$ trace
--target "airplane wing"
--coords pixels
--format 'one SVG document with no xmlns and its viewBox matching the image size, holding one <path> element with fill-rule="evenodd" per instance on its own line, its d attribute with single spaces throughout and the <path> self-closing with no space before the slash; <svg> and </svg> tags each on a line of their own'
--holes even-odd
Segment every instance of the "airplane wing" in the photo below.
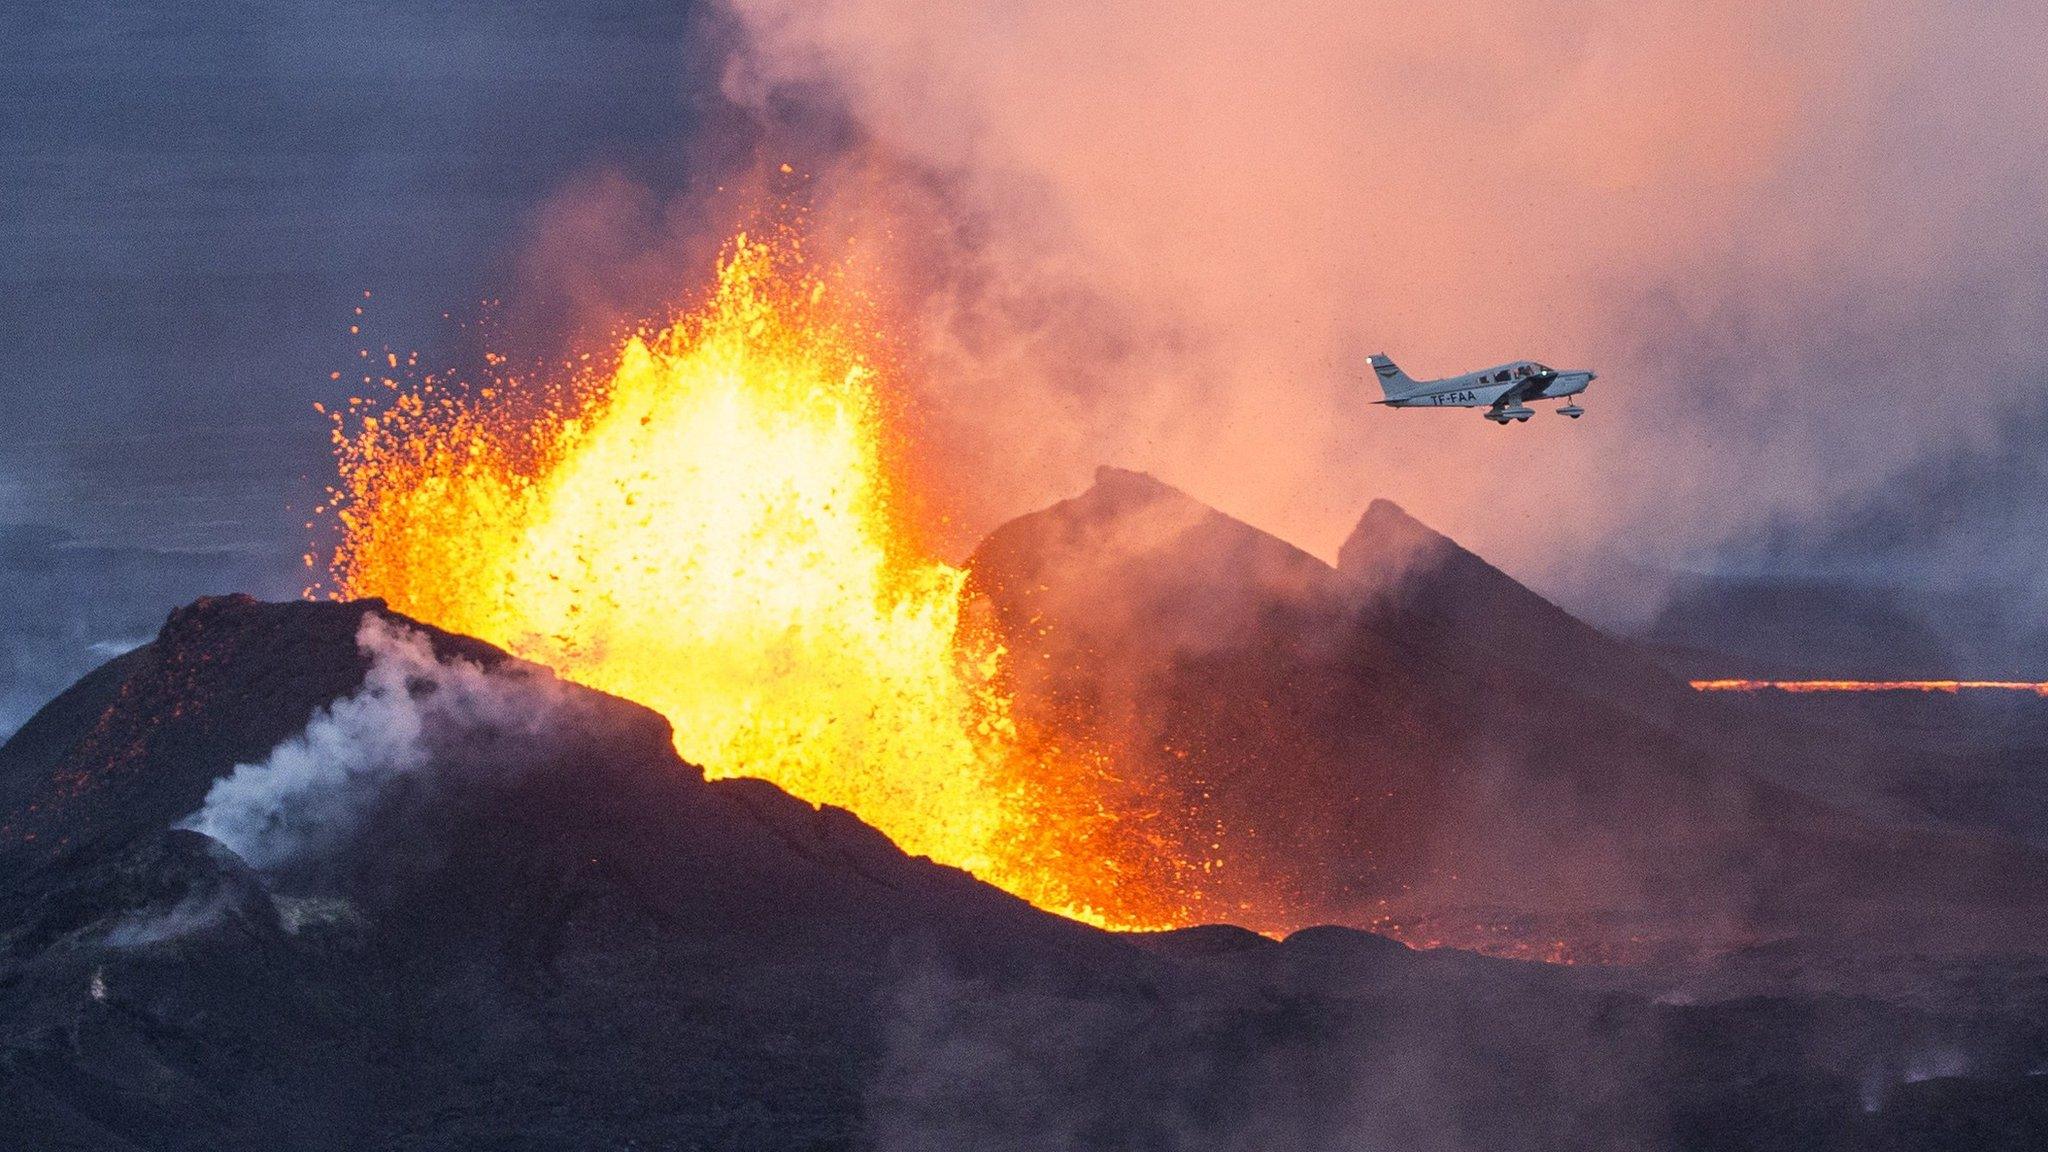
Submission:
<svg viewBox="0 0 2048 1152">
<path fill-rule="evenodd" d="M 1488 407 L 1488 411 L 1498 411 L 1514 406 L 1519 403 L 1522 390 L 1519 386 L 1510 389 L 1498 396 Z"/>
<path fill-rule="evenodd" d="M 1488 411 L 1496 411 L 1519 404 L 1531 396 L 1541 392 L 1551 379 L 1555 378 L 1555 373 L 1542 373 L 1538 372 L 1518 380 L 1493 401 Z"/>
</svg>

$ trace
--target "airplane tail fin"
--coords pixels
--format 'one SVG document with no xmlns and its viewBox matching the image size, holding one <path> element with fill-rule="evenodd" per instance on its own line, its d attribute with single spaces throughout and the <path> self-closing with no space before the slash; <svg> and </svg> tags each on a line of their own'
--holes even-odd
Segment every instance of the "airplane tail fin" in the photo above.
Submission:
<svg viewBox="0 0 2048 1152">
<path fill-rule="evenodd" d="M 1419 389 L 1419 383 L 1402 371 L 1390 358 L 1383 354 L 1373 354 L 1369 361 L 1379 379 L 1385 398 L 1390 401 L 1400 399 L 1412 394 Z"/>
</svg>

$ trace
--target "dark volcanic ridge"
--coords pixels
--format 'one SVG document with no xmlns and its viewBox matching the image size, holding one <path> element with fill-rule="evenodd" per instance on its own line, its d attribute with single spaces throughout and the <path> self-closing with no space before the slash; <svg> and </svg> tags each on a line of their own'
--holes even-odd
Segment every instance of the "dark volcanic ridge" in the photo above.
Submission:
<svg viewBox="0 0 2048 1152">
<path fill-rule="evenodd" d="M 1137 799 L 1161 807 L 1191 850 L 1220 839 L 1230 846 L 1228 865 L 1204 890 L 1206 916 L 1272 931 L 1323 921 L 1377 926 L 1415 942 L 1446 942 L 1526 955 L 1612 957 L 1671 942 L 1734 947 L 1791 934 L 1914 940 L 1918 945 L 1992 948 L 2036 942 L 2044 857 L 2002 836 L 1951 826 L 1895 795 L 1873 796 L 1848 785 L 1906 762 L 1906 753 L 1857 735 L 1786 723 L 1697 696 L 1644 653 L 1586 625 L 1385 500 L 1370 507 L 1332 566 L 1144 475 L 1104 468 L 1088 493 L 997 528 L 972 557 L 973 587 L 990 598 L 1012 653 L 1019 710 L 1112 747 Z"/>
<path fill-rule="evenodd" d="M 57 699 L 0 750 L 0 792 L 9 815 L 1 857 L 0 1074 L 11 1109 L 52 1147 L 365 1147 L 364 1132 L 405 1133 L 429 1146 L 593 1146 L 574 1134 L 595 1120 L 596 1146 L 670 1146 L 658 1117 L 692 1116 L 698 1128 L 789 1147 L 791 1132 L 838 1130 L 857 1103 L 848 1052 L 874 1049 L 868 1001 L 896 973 L 937 954 L 960 980 L 1108 970 L 1146 976 L 1115 939 L 1038 911 L 957 871 L 907 856 L 845 811 L 814 808 L 756 780 L 709 782 L 675 755 L 665 721 L 641 707 L 565 683 L 476 642 L 389 617 L 428 641 L 437 659 L 515 684 L 514 704 L 548 709 L 549 731 L 537 736 L 487 712 L 422 735 L 431 758 L 353 806 L 334 799 L 363 775 L 300 789 L 229 837 L 276 862 L 260 872 L 218 840 L 181 828 L 237 764 L 256 764 L 361 698 L 376 664 L 357 639 L 386 614 L 378 602 L 266 604 L 230 596 L 174 612 L 157 641 L 111 663 Z M 349 819 L 352 834 L 291 853 L 273 843 L 293 803 L 316 804 L 324 820 Z M 435 701 L 462 690 L 455 676 L 430 681 L 409 668 L 399 694 L 430 726 L 450 722 Z M 773 1119 L 731 1113 L 739 1098 L 774 1098 Z M 601 1118 L 560 1104 L 603 1100 Z M 371 714 L 376 737 L 402 726 Z"/>
<path fill-rule="evenodd" d="M 1243 820 L 1245 872 L 1216 901 L 1281 899 L 1358 924 L 1595 950 L 1644 921 L 1738 948 L 1625 969 L 1568 968 L 1409 947 L 1354 928 L 1308 928 L 1280 942 L 1234 927 L 1120 938 L 1044 914 L 955 870 L 906 856 L 848 812 L 814 808 L 758 780 L 704 781 L 654 713 L 385 611 L 383 605 L 203 600 L 173 614 L 156 640 L 99 668 L 0 745 L 0 1121 L 20 1146 L 129 1149 L 428 1148 L 1353 1148 L 1912 1148 L 1971 1134 L 1978 1146 L 2028 1147 L 2048 1133 L 2044 966 L 2012 949 L 2038 921 L 2036 858 L 2001 840 L 1887 826 L 1763 780 L 1740 765 L 1763 752 L 1817 756 L 1794 738 L 1707 710 L 1669 682 L 1571 667 L 1634 657 L 1389 505 L 1374 506 L 1337 570 L 1140 475 L 1108 472 L 1089 494 L 999 529 L 977 555 L 974 579 L 1015 634 L 1019 700 L 1123 741 L 1151 787 L 1203 788 L 1206 820 Z M 1475 603 L 1515 618 L 1491 633 L 1450 618 Z"/>
</svg>

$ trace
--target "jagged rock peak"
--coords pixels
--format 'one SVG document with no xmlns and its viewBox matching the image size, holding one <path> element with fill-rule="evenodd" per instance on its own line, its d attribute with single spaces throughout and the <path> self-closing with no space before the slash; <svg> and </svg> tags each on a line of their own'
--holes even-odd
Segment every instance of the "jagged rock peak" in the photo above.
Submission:
<svg viewBox="0 0 2048 1152">
<path fill-rule="evenodd" d="M 1200 503 L 1184 492 L 1144 472 L 1103 465 L 1096 469 L 1093 485 L 1080 499 L 1104 503 L 1120 509 L 1128 509 L 1162 501 L 1171 501 L 1192 504 Z"/>
<path fill-rule="evenodd" d="M 1420 521 L 1389 499 L 1374 499 L 1338 552 L 1338 569 L 1347 575 L 1371 586 L 1379 586 L 1408 574 L 1420 564 L 1433 564 L 1464 550 L 1451 539 Z"/>
</svg>

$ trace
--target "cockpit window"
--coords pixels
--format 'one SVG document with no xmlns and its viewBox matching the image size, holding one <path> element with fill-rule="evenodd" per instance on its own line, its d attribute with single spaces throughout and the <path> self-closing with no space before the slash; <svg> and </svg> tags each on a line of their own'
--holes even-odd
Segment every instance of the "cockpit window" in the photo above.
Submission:
<svg viewBox="0 0 2048 1152">
<path fill-rule="evenodd" d="M 1501 370 L 1495 377 L 1495 382 L 1508 382 L 1511 376 L 1507 370 Z"/>
</svg>

